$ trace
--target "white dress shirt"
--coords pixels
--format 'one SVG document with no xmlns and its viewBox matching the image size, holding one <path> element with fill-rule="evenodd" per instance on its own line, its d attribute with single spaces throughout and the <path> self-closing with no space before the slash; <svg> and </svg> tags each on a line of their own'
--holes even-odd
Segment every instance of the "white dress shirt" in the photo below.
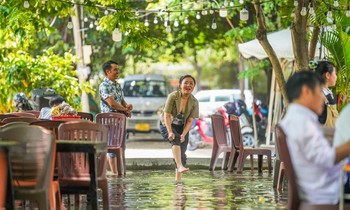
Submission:
<svg viewBox="0 0 350 210">
<path fill-rule="evenodd" d="M 343 108 L 338 117 L 336 120 L 335 128 L 334 139 L 333 143 L 335 147 L 341 145 L 350 140 L 350 105 L 347 105 L 347 106 Z"/>
<path fill-rule="evenodd" d="M 300 199 L 311 204 L 337 204 L 339 201 L 340 183 L 339 178 L 342 165 L 340 164 L 335 165 L 335 149 L 329 143 L 325 137 L 323 131 L 322 126 L 318 121 L 318 115 L 306 107 L 295 103 L 289 105 L 286 115 L 280 124 L 286 135 L 286 139 L 292 162 L 296 178 L 296 182 L 298 186 L 298 191 Z"/>
</svg>

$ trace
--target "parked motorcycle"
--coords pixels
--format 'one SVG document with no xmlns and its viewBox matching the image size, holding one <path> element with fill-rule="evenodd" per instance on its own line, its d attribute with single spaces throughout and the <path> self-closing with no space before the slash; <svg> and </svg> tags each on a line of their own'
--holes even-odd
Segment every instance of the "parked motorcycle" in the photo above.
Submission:
<svg viewBox="0 0 350 210">
<path fill-rule="evenodd" d="M 211 123 L 211 119 L 209 118 L 205 118 L 201 117 L 197 119 L 195 119 L 189 132 L 189 139 L 188 150 L 193 151 L 199 148 L 203 148 L 206 144 L 214 142 L 213 141 L 212 128 Z"/>
</svg>

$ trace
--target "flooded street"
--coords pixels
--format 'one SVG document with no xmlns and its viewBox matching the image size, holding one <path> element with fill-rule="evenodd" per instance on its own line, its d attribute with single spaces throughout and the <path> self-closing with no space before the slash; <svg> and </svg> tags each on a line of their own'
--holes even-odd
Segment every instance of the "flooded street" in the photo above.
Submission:
<svg viewBox="0 0 350 210">
<path fill-rule="evenodd" d="M 286 201 L 286 193 L 279 195 L 272 189 L 272 176 L 265 171 L 261 174 L 251 172 L 247 171 L 242 174 L 230 173 L 221 171 L 195 170 L 184 175 L 182 182 L 174 182 L 174 172 L 169 170 L 163 171 L 158 170 L 156 171 L 144 170 L 146 171 L 129 171 L 126 176 L 120 178 L 113 176 L 109 176 L 110 202 L 111 209 L 285 209 Z"/>
</svg>

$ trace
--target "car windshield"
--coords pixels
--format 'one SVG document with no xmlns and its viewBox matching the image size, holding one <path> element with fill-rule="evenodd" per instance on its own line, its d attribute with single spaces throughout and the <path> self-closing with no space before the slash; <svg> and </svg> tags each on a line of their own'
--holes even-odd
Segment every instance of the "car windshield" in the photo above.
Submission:
<svg viewBox="0 0 350 210">
<path fill-rule="evenodd" d="M 124 96 L 129 97 L 166 97 L 167 92 L 166 89 L 166 84 L 164 81 L 148 80 L 135 80 L 131 81 L 125 81 L 124 84 L 123 88 Z"/>
</svg>

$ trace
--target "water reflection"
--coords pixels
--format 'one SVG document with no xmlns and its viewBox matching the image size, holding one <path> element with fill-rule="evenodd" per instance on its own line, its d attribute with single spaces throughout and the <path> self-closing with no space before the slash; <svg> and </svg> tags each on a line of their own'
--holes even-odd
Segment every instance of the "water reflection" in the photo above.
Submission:
<svg viewBox="0 0 350 210">
<path fill-rule="evenodd" d="M 241 174 L 232 173 L 228 173 L 221 171 L 210 172 L 206 170 L 193 170 L 185 175 L 181 182 L 175 182 L 173 179 L 173 170 L 156 171 L 146 170 L 128 171 L 126 177 L 108 176 L 110 205 L 111 209 L 210 209 L 285 209 L 287 197 L 286 191 L 279 195 L 272 187 L 272 175 L 265 173 L 260 174 L 248 171 Z M 102 202 L 99 198 L 101 207 L 102 209 Z"/>
</svg>

